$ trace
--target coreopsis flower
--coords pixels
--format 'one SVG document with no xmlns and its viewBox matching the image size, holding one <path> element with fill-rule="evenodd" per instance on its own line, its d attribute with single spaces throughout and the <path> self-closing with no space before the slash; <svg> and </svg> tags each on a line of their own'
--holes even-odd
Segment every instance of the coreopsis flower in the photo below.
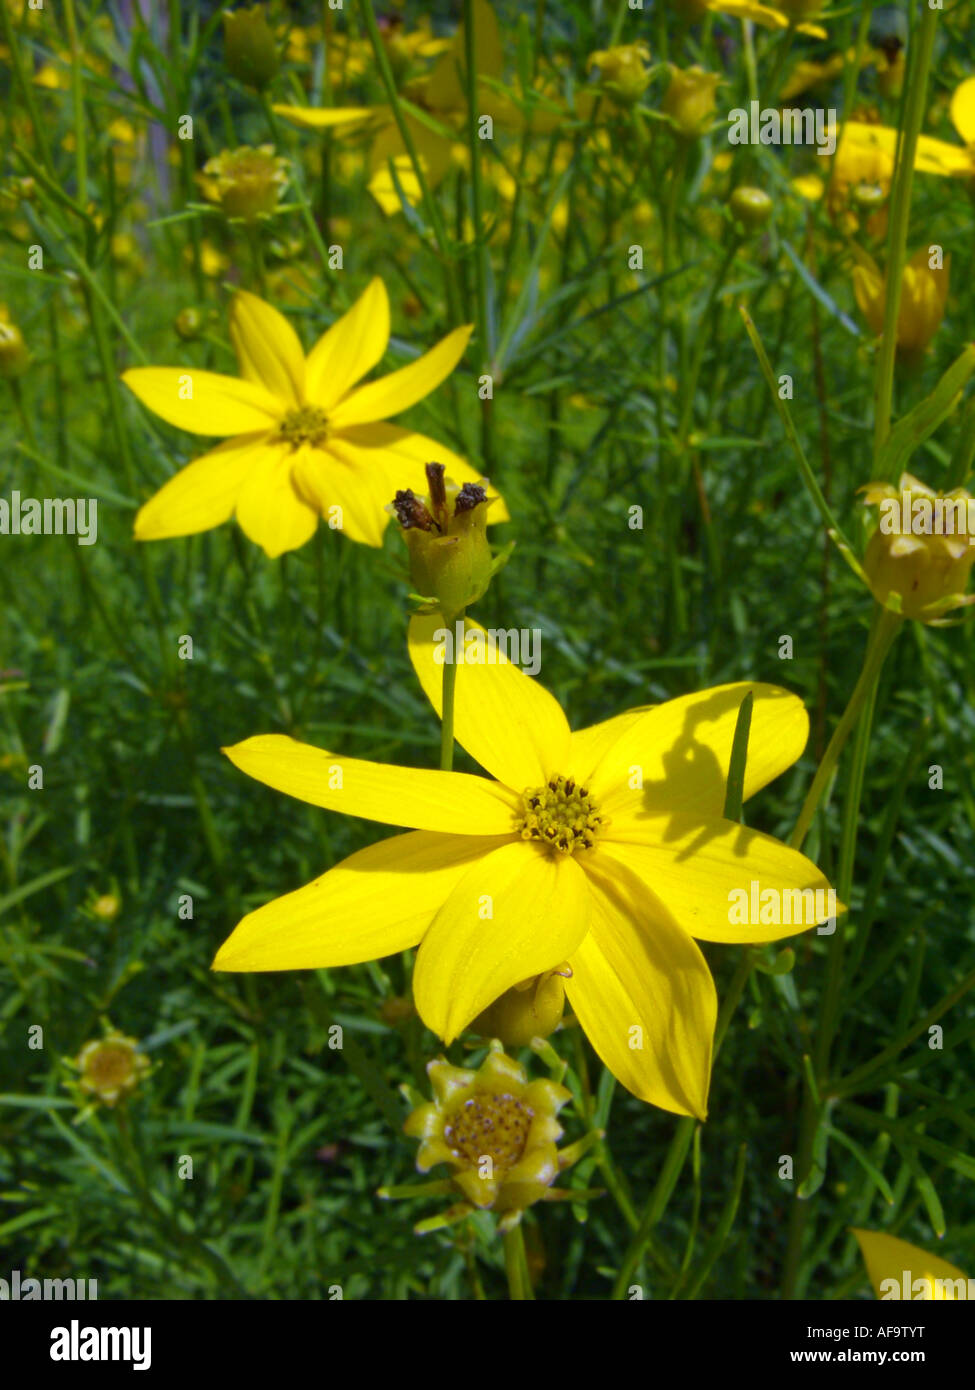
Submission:
<svg viewBox="0 0 975 1390">
<path fill-rule="evenodd" d="M 288 180 L 288 165 L 283 158 L 275 156 L 274 145 L 267 144 L 254 148 L 243 146 L 233 151 L 224 151 L 208 160 L 198 178 L 200 188 L 207 200 L 217 204 L 228 218 L 238 218 L 251 222 L 275 213 Z"/>
<path fill-rule="evenodd" d="M 975 553 L 975 499 L 962 487 L 940 496 L 911 474 L 903 473 L 895 489 L 890 483 L 874 482 L 862 488 L 865 504 L 879 508 L 878 523 L 868 542 L 862 566 L 875 600 L 906 617 L 929 623 L 939 621 L 949 611 L 975 603 L 975 595 L 965 595 Z"/>
<path fill-rule="evenodd" d="M 265 7 L 259 3 L 249 8 L 223 12 L 225 62 L 229 73 L 243 83 L 260 91 L 269 85 L 279 70 L 280 62 L 273 32 L 268 22 Z"/>
<path fill-rule="evenodd" d="M 733 684 L 636 710 L 573 734 L 556 699 L 510 661 L 483 629 L 468 621 L 459 635 L 444 629 L 439 615 L 411 619 L 409 646 L 414 669 L 439 714 L 445 657 L 456 662 L 455 737 L 489 776 L 382 765 L 320 750 L 279 735 L 257 736 L 224 751 L 237 767 L 269 786 L 319 806 L 410 830 L 357 852 L 311 883 L 247 915 L 217 953 L 214 969 L 238 971 L 303 969 L 363 962 L 419 945 L 412 990 L 421 1020 L 447 1044 L 516 984 L 567 964 L 566 993 L 574 1013 L 606 1066 L 635 1095 L 667 1110 L 705 1116 L 716 1010 L 715 986 L 695 938 L 726 943 L 771 941 L 827 920 L 818 910 L 835 897 L 812 862 L 776 840 L 722 817 L 731 747 L 741 701 L 750 690 L 755 699 L 743 793 L 749 796 L 796 761 L 806 742 L 809 721 L 799 699 L 770 685 Z M 754 883 L 775 894 L 813 888 L 805 923 L 797 927 L 766 914 L 761 924 L 729 908 Z M 454 635 L 464 642 L 449 654 L 444 643 Z"/>
<path fill-rule="evenodd" d="M 679 134 L 685 138 L 692 139 L 704 134 L 710 126 L 716 107 L 715 91 L 720 80 L 719 75 L 707 72 L 698 66 L 683 70 L 671 65 L 670 82 L 662 102 L 662 110 L 673 122 Z"/>
<path fill-rule="evenodd" d="M 11 379 L 21 376 L 30 365 L 30 354 L 20 328 L 13 322 L 5 305 L 0 305 L 0 377 Z"/>
<path fill-rule="evenodd" d="M 647 67 L 650 57 L 650 49 L 644 41 L 639 41 L 630 44 L 618 45 L 606 50 L 592 53 L 587 59 L 587 71 L 598 67 L 602 91 L 620 105 L 629 106 L 635 103 L 647 88 L 650 80 L 650 73 Z"/>
<path fill-rule="evenodd" d="M 145 406 L 171 424 L 196 434 L 225 437 L 226 441 L 176 474 L 136 515 L 135 534 L 141 541 L 187 535 L 215 527 L 235 516 L 247 536 L 273 557 L 306 543 L 322 516 L 351 539 L 378 548 L 389 517 L 384 505 L 401 485 L 423 488 L 425 459 L 439 457 L 459 483 L 478 481 L 478 474 L 461 458 L 427 436 L 385 422 L 427 396 L 450 374 L 465 350 L 472 327 L 458 327 L 426 354 L 386 377 L 356 385 L 383 358 L 390 334 L 389 305 L 384 283 L 375 277 L 354 305 L 321 338 L 307 357 L 290 322 L 269 304 L 245 290 L 235 294 L 230 311 L 230 333 L 240 366 L 240 378 L 187 367 L 130 368 L 121 378 Z M 502 501 L 497 502 L 491 520 L 507 519 Z"/>
<path fill-rule="evenodd" d="M 410 553 L 410 577 L 419 595 L 432 601 L 449 623 L 484 594 L 492 577 L 493 562 L 486 532 L 489 503 L 485 486 L 466 482 L 462 487 L 446 480 L 444 464 L 428 463 L 425 468 L 428 486 L 427 496 L 419 497 L 410 489 L 399 490 L 389 509 L 397 517 Z"/>
<path fill-rule="evenodd" d="M 903 1240 L 884 1233 L 851 1228 L 860 1248 L 871 1283 L 878 1299 L 911 1301 L 956 1300 L 971 1300 L 975 1295 L 975 1281 L 966 1277 L 962 1270 L 939 1257 Z"/>
<path fill-rule="evenodd" d="M 917 362 L 923 355 L 942 321 L 948 293 L 951 255 L 945 256 L 942 267 L 930 267 L 928 247 L 921 247 L 904 266 L 897 324 L 897 352 L 904 361 Z M 886 277 L 869 255 L 858 248 L 853 248 L 857 263 L 853 269 L 853 287 L 858 306 L 872 332 L 878 335 L 883 332 L 885 324 Z"/>
<path fill-rule="evenodd" d="M 107 1106 L 112 1107 L 135 1090 L 150 1066 L 149 1060 L 138 1048 L 137 1040 L 112 1030 L 102 1038 L 89 1041 L 81 1050 L 75 1062 L 80 1075 L 78 1084 L 81 1091 Z"/>
<path fill-rule="evenodd" d="M 462 1203 L 450 1212 L 453 1221 L 477 1210 L 491 1209 L 501 1217 L 500 1230 L 516 1224 L 525 1208 L 539 1201 L 563 1200 L 573 1194 L 552 1187 L 557 1177 L 580 1156 L 581 1144 L 561 1152 L 556 1145 L 563 1132 L 556 1116 L 572 1097 L 567 1088 L 548 1078 L 529 1081 L 524 1067 L 504 1053 L 500 1042 L 494 1042 L 478 1070 L 455 1067 L 442 1057 L 426 1065 L 435 1098 L 414 1108 L 403 1125 L 406 1134 L 421 1141 L 415 1164 L 422 1174 L 443 1163 L 451 1170 L 450 1183 L 462 1197 Z M 435 1228 L 443 1221 L 420 1224 L 419 1230 Z"/>
<path fill-rule="evenodd" d="M 866 217 L 865 228 L 872 237 L 879 238 L 886 234 L 888 210 L 883 206 L 890 192 L 894 166 L 894 152 L 861 142 L 853 131 L 853 123 L 847 123 L 840 132 L 837 150 L 831 161 L 826 205 L 829 216 L 843 231 L 853 233 L 859 228 L 861 217 Z"/>
<path fill-rule="evenodd" d="M 914 166 L 916 171 L 949 177 L 975 177 L 975 77 L 970 77 L 961 83 L 953 94 L 950 106 L 950 118 L 963 142 L 962 146 L 922 134 L 918 136 Z M 879 148 L 893 160 L 899 135 L 895 128 L 859 122 L 846 122 L 844 130 L 851 141 L 861 146 Z"/>
</svg>

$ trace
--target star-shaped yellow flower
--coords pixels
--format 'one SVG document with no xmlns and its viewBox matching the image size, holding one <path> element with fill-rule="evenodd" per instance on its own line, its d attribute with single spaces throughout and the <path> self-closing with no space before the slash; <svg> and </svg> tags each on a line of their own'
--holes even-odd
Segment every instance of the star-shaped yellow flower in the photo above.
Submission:
<svg viewBox="0 0 975 1390">
<path fill-rule="evenodd" d="M 235 765 L 267 785 L 318 806 L 412 829 L 357 852 L 314 882 L 252 912 L 238 926 L 216 956 L 215 969 L 253 971 L 337 966 L 370 960 L 420 945 L 413 981 L 415 1004 L 426 1025 L 449 1043 L 485 1008 L 518 982 L 568 962 L 568 1002 L 605 1064 L 637 1097 L 678 1113 L 705 1116 L 716 1013 L 715 987 L 695 937 L 718 942 L 766 942 L 826 920 L 812 912 L 799 926 L 740 920 L 728 904 L 756 885 L 773 895 L 812 889 L 826 899 L 827 882 L 807 858 L 768 836 L 722 817 L 731 747 L 741 701 L 750 690 L 755 698 L 743 792 L 749 796 L 795 762 L 806 743 L 809 721 L 799 699 L 770 685 L 733 684 L 628 713 L 573 734 L 557 701 L 469 622 L 466 631 L 480 633 L 489 664 L 457 664 L 455 702 L 455 736 L 493 780 L 462 773 L 385 766 L 319 750 L 279 735 L 257 736 L 226 750 Z M 410 657 L 432 704 L 439 709 L 443 670 L 438 661 L 438 616 L 411 620 Z"/>
<path fill-rule="evenodd" d="M 461 458 L 431 438 L 385 422 L 427 396 L 452 372 L 466 348 L 472 326 L 458 327 L 418 360 L 371 383 L 356 385 L 384 357 L 390 333 L 389 303 L 383 282 L 375 277 L 354 305 L 324 334 L 307 357 L 290 322 L 269 304 L 244 290 L 235 294 L 230 311 L 230 333 L 240 366 L 240 379 L 190 367 L 132 368 L 121 378 L 145 406 L 172 425 L 197 434 L 228 437 L 225 442 L 178 472 L 136 515 L 135 536 L 142 540 L 182 536 L 210 529 L 235 516 L 245 533 L 272 558 L 302 545 L 313 535 L 320 515 L 353 540 L 379 547 L 389 516 L 385 508 L 398 488 L 424 488 L 424 464 L 432 459 L 443 463 L 456 482 L 477 481 L 479 475 Z M 503 501 L 492 507 L 491 521 L 506 520 Z"/>
<path fill-rule="evenodd" d="M 950 107 L 951 120 L 964 143 L 960 146 L 923 134 L 918 136 L 914 166 L 916 171 L 948 177 L 975 177 L 975 77 L 970 77 L 961 83 L 953 94 Z M 896 150 L 898 135 L 896 128 L 851 121 L 842 128 L 842 136 L 855 144 L 879 149 L 892 160 Z"/>
</svg>

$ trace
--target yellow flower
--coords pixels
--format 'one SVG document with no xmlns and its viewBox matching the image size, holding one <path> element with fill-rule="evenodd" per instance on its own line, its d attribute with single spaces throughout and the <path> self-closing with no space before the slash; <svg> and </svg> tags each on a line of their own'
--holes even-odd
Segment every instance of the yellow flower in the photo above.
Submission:
<svg viewBox="0 0 975 1390">
<path fill-rule="evenodd" d="M 782 29 L 794 24 L 799 33 L 818 38 L 827 38 L 827 32 L 819 26 L 806 22 L 797 22 L 822 8 L 819 0 L 783 0 L 775 7 L 743 0 L 704 0 L 703 6 L 696 5 L 704 10 L 743 20 L 748 20 L 764 27 Z"/>
<path fill-rule="evenodd" d="M 965 145 L 960 146 L 923 134 L 918 137 L 914 166 L 916 171 L 943 176 L 975 177 L 975 77 L 970 77 L 961 83 L 952 96 L 950 107 L 951 120 Z M 858 145 L 880 149 L 893 161 L 899 132 L 894 128 L 857 122 L 847 122 L 843 129 L 850 141 Z"/>
<path fill-rule="evenodd" d="M 283 158 L 275 157 L 273 145 L 263 145 L 254 149 L 244 146 L 234 151 L 224 151 L 207 161 L 198 179 L 203 194 L 211 202 L 218 203 L 226 216 L 251 221 L 274 213 L 288 181 L 287 164 Z"/>
<path fill-rule="evenodd" d="M 109 1107 L 114 1106 L 121 1099 L 134 1091 L 142 1077 L 150 1068 L 149 1059 L 138 1050 L 138 1041 L 111 1030 L 104 1038 L 89 1041 L 81 1050 L 75 1062 L 81 1074 L 79 1084 L 81 1089 Z"/>
<path fill-rule="evenodd" d="M 557 1200 L 567 1195 L 552 1187 L 555 1180 L 579 1154 L 574 1151 L 558 1152 L 557 1143 L 563 1132 L 556 1115 L 572 1098 L 567 1088 L 548 1078 L 529 1081 L 524 1067 L 503 1052 L 500 1042 L 495 1042 L 478 1070 L 455 1067 L 442 1058 L 426 1065 L 435 1099 L 412 1110 L 404 1125 L 405 1134 L 422 1141 L 415 1161 L 422 1174 L 441 1163 L 452 1169 L 450 1182 L 464 1197 L 464 1209 L 450 1213 L 454 1219 L 475 1209 L 491 1209 L 504 1217 L 502 1228 L 512 1226 L 525 1208 L 541 1200 Z"/>
<path fill-rule="evenodd" d="M 105 922 L 111 922 L 117 917 L 121 906 L 118 896 L 113 893 L 99 895 L 91 905 L 91 912 L 98 919 Z"/>
<path fill-rule="evenodd" d="M 608 95 L 623 105 L 630 105 L 637 101 L 645 90 L 650 80 L 650 74 L 646 66 L 650 58 L 650 51 L 646 43 L 640 41 L 630 44 L 618 45 L 606 50 L 592 53 L 587 60 L 587 70 L 597 67 L 600 72 L 601 86 Z"/>
<path fill-rule="evenodd" d="M 427 122 L 406 112 L 405 119 L 427 186 L 434 190 L 452 166 L 454 159 L 467 157 L 466 135 L 468 107 L 466 84 L 466 43 L 463 23 L 446 50 L 442 52 L 429 75 L 407 85 L 409 100 L 428 114 Z M 400 191 L 410 206 L 420 203 L 422 189 L 390 106 L 316 108 L 276 105 L 274 111 L 300 127 L 316 130 L 338 127 L 353 134 L 368 126 L 373 137 L 369 158 L 370 171 L 369 190 L 387 216 L 401 211 Z M 494 85 L 502 78 L 504 64 L 499 25 L 488 0 L 474 0 L 474 15 L 478 117 L 490 116 L 496 128 L 521 130 L 528 122 L 516 104 Z M 530 116 L 531 129 L 537 133 L 549 132 L 569 117 L 546 100 Z M 389 170 L 391 160 L 396 179 Z"/>
<path fill-rule="evenodd" d="M 969 1300 L 975 1297 L 975 1280 L 968 1279 L 960 1269 L 937 1256 L 931 1254 L 910 1243 L 884 1233 L 851 1228 L 859 1244 L 870 1280 L 878 1299 L 885 1300 Z"/>
<path fill-rule="evenodd" d="M 384 505 L 401 485 L 423 487 L 425 460 L 438 456 L 458 482 L 477 482 L 478 474 L 461 458 L 428 437 L 385 422 L 427 396 L 451 373 L 465 350 L 472 327 L 458 327 L 419 359 L 377 381 L 356 385 L 383 357 L 390 336 L 389 303 L 383 282 L 375 277 L 354 305 L 321 338 L 307 357 L 290 322 L 269 304 L 249 292 L 237 292 L 230 309 L 230 333 L 240 367 L 239 379 L 191 367 L 132 368 L 121 377 L 142 403 L 167 422 L 192 433 L 226 437 L 226 441 L 179 472 L 137 513 L 134 535 L 144 540 L 187 535 L 215 527 L 235 516 L 245 533 L 272 557 L 305 544 L 316 529 L 319 514 L 352 539 L 378 548 L 389 517 Z M 492 520 L 506 520 L 503 503 L 498 502 Z"/>
<path fill-rule="evenodd" d="M 461 630 L 465 662 L 456 664 L 455 729 L 457 739 L 489 776 L 388 766 L 339 756 L 278 735 L 257 736 L 225 751 L 238 768 L 276 789 L 327 809 L 412 829 L 353 854 L 312 883 L 245 916 L 216 956 L 214 969 L 250 971 L 314 968 L 367 961 L 420 945 L 412 984 L 417 1010 L 428 1027 L 448 1043 L 510 988 L 567 962 L 569 1004 L 605 1064 L 634 1095 L 673 1112 L 705 1116 L 716 1008 L 714 983 L 694 937 L 726 943 L 769 941 L 813 925 L 813 902 L 801 926 L 743 922 L 728 906 L 754 883 L 772 893 L 819 888 L 817 909 L 832 896 L 816 866 L 796 851 L 722 816 L 730 751 L 741 701 L 750 690 L 755 701 L 744 790 L 749 796 L 794 763 L 805 745 L 809 721 L 799 699 L 770 685 L 733 684 L 634 711 L 573 734 L 556 699 L 510 661 L 475 623 Z M 415 670 L 433 706 L 440 709 L 446 636 L 440 617 L 413 617 L 408 645 Z"/>
<path fill-rule="evenodd" d="M 717 74 L 709 73 L 697 66 L 683 71 L 671 65 L 671 79 L 662 103 L 662 111 L 672 119 L 679 133 L 686 138 L 695 138 L 705 133 L 710 125 L 716 107 L 715 92 L 720 79 Z"/>
<path fill-rule="evenodd" d="M 865 504 L 879 506 L 878 525 L 867 544 L 863 567 L 876 601 L 907 617 L 928 623 L 940 619 L 950 610 L 975 603 L 975 595 L 964 595 L 975 554 L 975 500 L 962 487 L 940 496 L 909 473 L 903 473 L 896 489 L 888 483 L 874 482 L 862 488 Z"/>
<path fill-rule="evenodd" d="M 943 318 L 949 285 L 951 255 L 945 256 L 942 268 L 930 268 L 928 247 L 921 247 L 904 267 L 897 325 L 897 351 L 906 361 L 917 360 L 925 352 Z M 853 286 L 857 303 L 872 332 L 879 335 L 884 331 L 885 314 L 886 278 L 869 255 L 855 246 L 854 251 L 857 261 L 853 271 Z"/>
</svg>

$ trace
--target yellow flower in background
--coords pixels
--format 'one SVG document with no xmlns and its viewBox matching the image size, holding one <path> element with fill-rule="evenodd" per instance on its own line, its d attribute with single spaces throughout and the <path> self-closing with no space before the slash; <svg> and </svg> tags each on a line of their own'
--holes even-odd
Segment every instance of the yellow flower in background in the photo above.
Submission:
<svg viewBox="0 0 975 1390">
<path fill-rule="evenodd" d="M 823 8 L 819 0 L 807 4 L 800 0 L 783 0 L 775 7 L 742 0 L 705 0 L 698 7 L 704 12 L 709 12 L 756 23 L 765 28 L 784 29 L 794 24 L 799 33 L 818 38 L 827 38 L 827 31 L 816 25 L 805 22 L 806 16 Z"/>
<path fill-rule="evenodd" d="M 662 102 L 662 111 L 672 119 L 680 135 L 690 139 L 704 134 L 710 126 L 716 106 L 715 94 L 720 78 L 718 74 L 708 73 L 697 65 L 683 71 L 671 65 L 670 82 Z"/>
<path fill-rule="evenodd" d="M 796 850 L 723 817 L 730 751 L 741 701 L 751 691 L 755 701 L 743 791 L 749 796 L 794 763 L 805 745 L 809 721 L 799 699 L 761 683 L 724 686 L 637 710 L 573 734 L 556 699 L 500 652 L 483 629 L 470 622 L 454 625 L 466 656 L 456 671 L 455 735 L 489 777 L 383 765 L 326 752 L 280 735 L 257 736 L 224 751 L 237 767 L 266 785 L 326 809 L 411 829 L 355 853 L 313 882 L 248 914 L 217 953 L 214 969 L 238 971 L 302 969 L 360 963 L 420 945 L 412 985 L 418 1013 L 447 1044 L 514 985 L 567 964 L 566 992 L 573 1011 L 607 1068 L 637 1097 L 677 1113 L 705 1116 L 716 1011 L 715 985 L 694 937 L 717 942 L 765 942 L 814 926 L 812 910 L 800 926 L 742 923 L 728 905 L 755 883 L 775 894 L 818 889 L 816 908 L 834 898 L 818 869 Z M 408 638 L 412 663 L 432 704 L 439 713 L 443 674 L 441 617 L 413 617 Z M 472 664 L 471 642 L 486 664 Z"/>
<path fill-rule="evenodd" d="M 409 84 L 404 94 L 428 115 L 425 121 L 406 112 L 404 117 L 429 189 L 437 187 L 456 158 L 466 158 L 467 101 L 465 32 L 462 23 L 446 51 L 442 52 L 429 75 Z M 387 216 L 401 211 L 399 187 L 410 206 L 421 201 L 421 188 L 390 106 L 350 108 L 318 108 L 276 105 L 274 111 L 300 127 L 317 130 L 339 127 L 354 133 L 365 128 L 371 136 L 369 190 Z M 499 26 L 489 0 L 474 0 L 478 117 L 490 116 L 496 128 L 521 130 L 529 121 L 534 132 L 549 132 L 568 119 L 566 112 L 552 109 L 548 99 L 527 119 L 516 104 L 493 84 L 503 76 L 504 61 Z M 390 160 L 396 177 L 389 172 Z"/>
<path fill-rule="evenodd" d="M 951 255 L 945 256 L 942 268 L 932 268 L 929 263 L 930 253 L 926 246 L 919 249 L 904 267 L 897 325 L 897 352 L 907 361 L 917 361 L 926 350 L 943 319 L 949 286 Z M 858 306 L 872 332 L 878 335 L 883 332 L 885 320 L 886 277 L 867 253 L 854 245 L 853 250 L 857 263 L 853 269 L 853 287 Z"/>
<path fill-rule="evenodd" d="M 975 1280 L 970 1279 L 956 1266 L 910 1243 L 882 1232 L 850 1228 L 860 1247 L 871 1283 L 878 1299 L 903 1301 L 970 1300 L 975 1297 Z"/>
<path fill-rule="evenodd" d="M 478 474 L 461 458 L 427 436 L 385 422 L 421 400 L 445 380 L 462 356 L 472 329 L 459 327 L 414 362 L 376 381 L 356 385 L 384 357 L 390 334 L 389 305 L 384 282 L 375 277 L 357 301 L 321 338 L 307 357 L 290 322 L 268 303 L 243 290 L 233 296 L 229 330 L 240 367 L 240 378 L 189 367 L 130 368 L 121 378 L 145 406 L 168 423 L 192 433 L 226 437 L 226 441 L 176 474 L 136 515 L 135 536 L 141 540 L 183 536 L 210 529 L 235 516 L 245 533 L 272 558 L 303 545 L 315 531 L 320 514 L 353 540 L 379 547 L 389 516 L 384 507 L 399 487 L 425 485 L 424 462 L 433 456 L 442 460 L 458 482 L 478 481 Z M 506 520 L 503 503 L 497 502 L 491 520 Z"/>
<path fill-rule="evenodd" d="M 11 318 L 6 305 L 0 304 L 0 377 L 14 379 L 22 375 L 30 365 L 31 356 L 20 328 Z"/>
<path fill-rule="evenodd" d="M 965 146 L 960 146 L 923 134 L 919 134 L 914 165 L 916 171 L 943 176 L 975 177 L 975 76 L 962 82 L 953 94 L 950 106 L 950 117 Z M 857 122 L 847 122 L 843 128 L 850 141 L 858 145 L 880 149 L 893 161 L 898 135 L 896 128 Z"/>
<path fill-rule="evenodd" d="M 139 1051 L 137 1040 L 111 1030 L 103 1038 L 90 1041 L 80 1051 L 75 1064 L 81 1075 L 78 1084 L 81 1090 L 111 1108 L 135 1090 L 142 1078 L 150 1068 L 149 1059 Z"/>
<path fill-rule="evenodd" d="M 224 151 L 207 161 L 197 179 L 204 196 L 210 201 L 219 204 L 226 216 L 252 221 L 275 212 L 288 182 L 288 165 L 283 158 L 275 156 L 274 147 L 268 144 L 254 149 L 244 146 L 232 151 Z"/>
<path fill-rule="evenodd" d="M 866 191 L 872 190 L 876 202 L 883 204 L 889 194 L 893 176 L 894 162 L 893 152 L 860 142 L 853 131 L 853 123 L 849 123 L 840 130 L 838 147 L 832 159 L 827 194 L 827 210 L 831 218 L 846 233 L 858 230 L 861 216 L 871 204 L 871 199 L 863 197 Z M 885 235 L 887 227 L 887 207 L 876 206 L 866 221 L 866 229 L 871 236 L 879 238 Z"/>
<path fill-rule="evenodd" d="M 496 1041 L 478 1070 L 455 1067 L 443 1057 L 426 1065 L 435 1099 L 417 1106 L 406 1119 L 404 1133 L 422 1141 L 415 1160 L 418 1171 L 425 1173 L 440 1163 L 451 1168 L 451 1183 L 464 1198 L 464 1210 L 450 1213 L 453 1220 L 476 1209 L 491 1209 L 503 1217 L 501 1230 L 513 1225 L 525 1208 L 541 1200 L 557 1200 L 568 1195 L 553 1188 L 554 1180 L 578 1158 L 580 1145 L 560 1153 L 556 1145 L 563 1132 L 556 1116 L 573 1097 L 565 1087 L 550 1079 L 528 1080 L 525 1068 L 504 1053 Z"/>
<path fill-rule="evenodd" d="M 908 618 L 935 623 L 951 610 L 975 603 L 975 595 L 964 595 L 975 556 L 975 499 L 961 487 L 940 496 L 911 474 L 902 473 L 896 489 L 890 483 L 872 482 L 860 489 L 866 505 L 879 507 L 878 525 L 867 544 L 863 567 L 875 599 Z"/>
</svg>

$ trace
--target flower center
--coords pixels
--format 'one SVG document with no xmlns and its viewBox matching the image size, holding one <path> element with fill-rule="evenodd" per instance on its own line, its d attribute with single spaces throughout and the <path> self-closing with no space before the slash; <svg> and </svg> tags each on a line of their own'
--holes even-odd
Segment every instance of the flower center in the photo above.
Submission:
<svg viewBox="0 0 975 1390">
<path fill-rule="evenodd" d="M 523 1155 L 534 1112 L 522 1101 L 510 1094 L 483 1093 L 467 1099 L 444 1129 L 445 1140 L 455 1155 L 476 1168 L 485 1156 L 491 1159 L 494 1169 L 504 1171 L 514 1166 Z"/>
<path fill-rule="evenodd" d="M 524 814 L 517 825 L 524 840 L 539 840 L 550 845 L 560 853 L 571 854 L 577 850 L 592 848 L 603 819 L 593 802 L 587 789 L 560 775 L 550 779 L 547 784 L 539 788 L 526 790 L 523 795 Z"/>
<path fill-rule="evenodd" d="M 326 414 L 315 406 L 303 406 L 286 413 L 279 426 L 279 435 L 294 448 L 306 442 L 316 445 L 324 441 L 328 433 L 328 422 Z"/>
<path fill-rule="evenodd" d="M 95 1083 L 100 1087 L 121 1086 L 128 1081 L 132 1073 L 132 1058 L 129 1049 L 104 1044 L 89 1062 L 89 1070 Z"/>
</svg>

